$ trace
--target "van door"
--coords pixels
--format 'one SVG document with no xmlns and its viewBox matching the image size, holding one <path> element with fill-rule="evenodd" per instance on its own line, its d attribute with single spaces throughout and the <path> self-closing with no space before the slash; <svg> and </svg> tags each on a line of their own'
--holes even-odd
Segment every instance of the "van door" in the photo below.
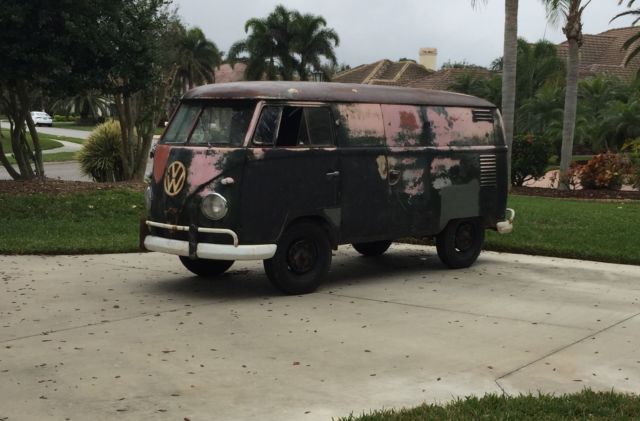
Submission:
<svg viewBox="0 0 640 421">
<path fill-rule="evenodd" d="M 338 127 L 340 152 L 341 202 L 342 215 L 341 242 L 346 243 L 366 242 L 390 239 L 390 226 L 388 169 L 384 131 L 380 104 L 339 104 L 334 107 L 338 118 Z"/>
<path fill-rule="evenodd" d="M 388 148 L 389 182 L 389 196 L 392 223 L 390 227 L 392 238 L 399 238 L 405 236 L 416 236 L 428 234 L 433 226 L 437 226 L 439 215 L 439 199 L 432 197 L 433 193 L 430 187 L 430 169 L 433 153 L 429 147 L 432 143 L 432 135 L 424 107 L 412 105 L 392 105 L 382 104 L 382 111 Z"/>
<path fill-rule="evenodd" d="M 333 131 L 333 120 L 329 107 L 320 105 L 293 104 L 263 106 L 254 133 L 252 142 L 247 149 L 247 163 L 242 188 L 241 218 L 242 222 L 241 240 L 250 243 L 274 243 L 288 222 L 302 216 L 321 216 L 337 229 L 340 225 L 338 202 L 339 176 L 338 158 Z"/>
</svg>

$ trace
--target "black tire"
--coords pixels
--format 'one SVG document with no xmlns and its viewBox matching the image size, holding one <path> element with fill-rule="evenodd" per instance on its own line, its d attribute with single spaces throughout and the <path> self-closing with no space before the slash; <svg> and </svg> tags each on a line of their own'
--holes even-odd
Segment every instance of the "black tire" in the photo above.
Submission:
<svg viewBox="0 0 640 421">
<path fill-rule="evenodd" d="M 379 256 L 386 252 L 390 246 L 392 242 L 387 240 L 380 241 L 371 242 L 363 243 L 353 243 L 352 246 L 361 254 L 365 256 Z"/>
<path fill-rule="evenodd" d="M 233 265 L 234 261 L 232 260 L 222 260 L 200 259 L 190 259 L 189 257 L 179 256 L 179 258 L 184 267 L 196 275 L 202 277 L 211 278 L 220 275 L 229 269 Z"/>
<path fill-rule="evenodd" d="M 330 241 L 325 231 L 318 224 L 311 222 L 300 222 L 292 225 L 286 230 L 278 241 L 276 253 L 273 258 L 264 260 L 264 269 L 269 279 L 276 288 L 286 294 L 294 295 L 314 292 L 328 273 L 332 257 Z"/>
<path fill-rule="evenodd" d="M 476 260 L 480 253 L 484 240 L 484 228 L 478 219 L 451 220 L 442 232 L 436 236 L 436 242 L 437 252 L 441 261 L 450 268 L 465 268 L 471 266 Z"/>
</svg>

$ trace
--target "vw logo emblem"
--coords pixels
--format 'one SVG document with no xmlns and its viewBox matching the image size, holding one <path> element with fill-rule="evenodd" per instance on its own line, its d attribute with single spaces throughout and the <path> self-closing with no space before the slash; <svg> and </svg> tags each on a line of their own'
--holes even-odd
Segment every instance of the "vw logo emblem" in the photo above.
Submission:
<svg viewBox="0 0 640 421">
<path fill-rule="evenodd" d="M 176 196 L 182 189 L 185 183 L 186 177 L 186 169 L 184 165 L 179 161 L 175 161 L 168 167 L 164 179 L 164 187 L 165 193 L 169 196 Z"/>
</svg>

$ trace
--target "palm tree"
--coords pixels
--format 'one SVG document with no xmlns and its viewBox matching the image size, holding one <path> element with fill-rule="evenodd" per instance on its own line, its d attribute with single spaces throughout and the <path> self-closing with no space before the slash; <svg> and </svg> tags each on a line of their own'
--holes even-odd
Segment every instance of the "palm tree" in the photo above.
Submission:
<svg viewBox="0 0 640 421">
<path fill-rule="evenodd" d="M 215 79 L 214 69 L 220 65 L 222 61 L 221 55 L 215 43 L 207 39 L 202 30 L 198 26 L 185 31 L 178 43 L 178 67 L 177 72 L 180 83 L 190 89 L 197 85 L 207 83 L 213 83 Z"/>
<path fill-rule="evenodd" d="M 292 40 L 294 32 L 293 17 L 294 12 L 290 11 L 280 4 L 265 18 L 251 18 L 245 24 L 245 32 L 249 33 L 247 38 L 237 42 L 232 45 L 228 54 L 228 61 L 232 65 L 239 61 L 244 61 L 247 65 L 245 77 L 250 80 L 258 80 L 265 78 L 272 80 L 279 78 L 286 80 L 292 80 L 298 63 L 293 54 Z"/>
<path fill-rule="evenodd" d="M 640 31 L 630 37 L 623 45 L 623 49 L 628 50 L 633 46 L 633 48 L 627 56 L 625 60 L 625 66 L 637 55 L 640 53 L 640 43 L 636 43 L 640 38 Z M 617 15 L 610 20 L 612 21 L 621 17 L 626 16 L 637 16 L 635 20 L 631 24 L 635 26 L 640 20 L 640 8 L 635 9 L 626 11 Z M 630 8 L 634 5 L 635 0 L 628 0 L 627 7 Z M 624 0 L 619 0 L 619 4 L 623 4 Z"/>
<path fill-rule="evenodd" d="M 337 59 L 335 55 L 334 47 L 339 46 L 339 37 L 333 29 L 329 28 L 325 28 L 327 23 L 323 17 L 310 14 L 301 14 L 295 11 L 293 25 L 295 38 L 292 41 L 293 50 L 298 57 L 298 62 L 296 68 L 300 80 L 308 80 L 310 67 L 315 71 L 323 71 L 320 57 L 324 57 L 329 60 L 331 64 L 337 65 Z"/>
<path fill-rule="evenodd" d="M 53 111 L 66 114 L 64 115 L 75 114 L 79 114 L 80 120 L 84 123 L 90 122 L 94 123 L 110 115 L 110 109 L 112 102 L 108 97 L 95 90 L 89 90 L 79 93 L 72 97 L 64 98 L 56 101 L 52 106 Z"/>
<path fill-rule="evenodd" d="M 556 22 L 562 17 L 564 21 L 563 31 L 567 39 L 568 46 L 566 86 L 563 123 L 562 144 L 558 190 L 566 190 L 570 189 L 568 176 L 569 168 L 572 158 L 574 136 L 577 111 L 578 81 L 578 74 L 580 62 L 579 51 L 583 40 L 582 27 L 582 14 L 585 8 L 590 4 L 591 0 L 543 0 L 547 10 L 548 19 L 552 22 Z"/>
<path fill-rule="evenodd" d="M 508 149 L 507 154 L 507 165 L 509 181 L 508 185 L 511 186 L 510 178 L 511 176 L 511 158 L 513 141 L 516 93 L 517 35 L 518 0 L 505 0 L 505 16 L 503 58 L 501 65 L 503 71 L 502 84 L 502 104 L 501 108 L 504 125 L 505 138 Z M 473 5 L 477 4 L 477 0 L 472 0 Z"/>
</svg>

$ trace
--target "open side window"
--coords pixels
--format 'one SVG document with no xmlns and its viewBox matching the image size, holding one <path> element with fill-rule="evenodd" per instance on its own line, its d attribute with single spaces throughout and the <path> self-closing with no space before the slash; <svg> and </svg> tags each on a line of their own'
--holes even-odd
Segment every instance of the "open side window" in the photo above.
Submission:
<svg viewBox="0 0 640 421">
<path fill-rule="evenodd" d="M 257 145 L 274 145 L 278 147 L 311 147 L 334 146 L 332 126 L 333 121 L 329 107 L 274 106 L 268 106 L 263 109 L 255 131 L 253 143 Z"/>
</svg>

